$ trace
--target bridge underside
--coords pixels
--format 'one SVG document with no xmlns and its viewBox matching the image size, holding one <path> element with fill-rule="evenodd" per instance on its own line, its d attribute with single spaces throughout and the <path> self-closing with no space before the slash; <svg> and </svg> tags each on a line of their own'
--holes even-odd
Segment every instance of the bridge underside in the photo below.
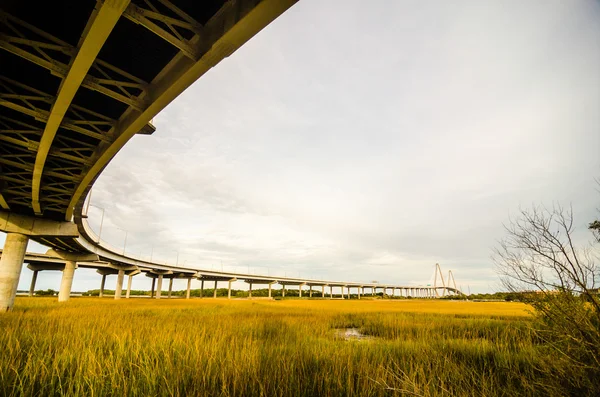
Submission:
<svg viewBox="0 0 600 397">
<path fill-rule="evenodd" d="M 110 160 L 133 135 L 153 133 L 152 118 L 187 87 L 224 58 L 228 56 L 295 2 L 291 0 L 131 0 L 85 0 L 70 2 L 7 0 L 0 5 L 0 209 L 26 215 L 33 215 L 56 220 L 71 220 L 75 206 L 83 200 L 92 183 Z"/>
</svg>

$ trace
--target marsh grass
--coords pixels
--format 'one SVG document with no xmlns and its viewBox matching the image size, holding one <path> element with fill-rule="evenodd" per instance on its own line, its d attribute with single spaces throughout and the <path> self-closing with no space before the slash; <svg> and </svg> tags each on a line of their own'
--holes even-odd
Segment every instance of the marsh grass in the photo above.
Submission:
<svg viewBox="0 0 600 397">
<path fill-rule="evenodd" d="M 488 303 L 425 301 L 358 301 L 294 300 L 290 301 L 162 300 L 113 300 L 93 298 L 73 299 L 66 304 L 58 304 L 53 298 L 17 298 L 15 311 L 0 317 L 0 395 L 171 396 L 355 396 L 420 395 L 500 396 L 561 394 L 554 386 L 557 361 L 549 359 L 545 350 L 529 331 L 530 318 L 525 305 L 517 303 Z M 357 341 L 346 341 L 335 331 L 341 328 L 356 328 L 373 338 Z"/>
</svg>

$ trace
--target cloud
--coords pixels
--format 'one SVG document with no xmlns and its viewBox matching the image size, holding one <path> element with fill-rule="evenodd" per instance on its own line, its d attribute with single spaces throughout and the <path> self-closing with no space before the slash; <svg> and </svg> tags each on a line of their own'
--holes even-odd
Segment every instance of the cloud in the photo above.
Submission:
<svg viewBox="0 0 600 397">
<path fill-rule="evenodd" d="M 458 283 L 470 285 L 475 292 L 497 288 L 490 254 L 510 213 L 536 202 L 572 202 L 580 230 L 595 216 L 598 199 L 594 178 L 598 176 L 600 86 L 599 7 L 597 2 L 521 2 L 505 8 L 501 2 L 460 1 L 437 4 L 415 1 L 377 3 L 349 2 L 342 8 L 333 3 L 303 0 L 192 86 L 154 119 L 157 129 L 153 136 L 135 136 L 108 166 L 94 187 L 93 204 L 105 208 L 103 238 L 120 247 L 128 230 L 127 251 L 168 261 L 208 267 L 251 268 L 268 272 L 297 273 L 333 279 L 394 281 L 400 283 L 424 283 L 432 276 L 435 262 L 454 271 Z M 91 218 L 97 231 L 101 211 L 95 208 Z"/>
</svg>

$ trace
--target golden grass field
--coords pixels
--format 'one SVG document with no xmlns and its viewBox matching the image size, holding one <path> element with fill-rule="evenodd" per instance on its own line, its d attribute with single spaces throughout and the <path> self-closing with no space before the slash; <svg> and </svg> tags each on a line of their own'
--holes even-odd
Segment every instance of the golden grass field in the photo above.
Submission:
<svg viewBox="0 0 600 397">
<path fill-rule="evenodd" d="M 463 396 L 536 395 L 540 382 L 544 382 L 545 368 L 553 363 L 530 332 L 528 306 L 518 303 L 484 303 L 431 300 L 279 300 L 171 299 L 173 300 L 75 298 L 65 304 L 59 304 L 55 298 L 17 298 L 14 311 L 0 317 L 0 395 L 173 396 L 374 396 L 401 395 L 426 396 L 458 395 Z M 371 338 L 361 340 L 345 340 L 338 329 L 355 328 Z"/>
</svg>

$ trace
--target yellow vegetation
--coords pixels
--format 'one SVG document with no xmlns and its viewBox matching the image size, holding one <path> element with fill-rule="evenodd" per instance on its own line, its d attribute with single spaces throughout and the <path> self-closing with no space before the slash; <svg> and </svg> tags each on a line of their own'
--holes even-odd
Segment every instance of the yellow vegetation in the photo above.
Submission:
<svg viewBox="0 0 600 397">
<path fill-rule="evenodd" d="M 433 395 L 501 395 L 534 394 L 540 381 L 540 366 L 548 365 L 543 353 L 528 329 L 528 307 L 518 303 L 485 303 L 419 300 L 393 301 L 368 300 L 352 301 L 304 300 L 268 301 L 264 300 L 184 299 L 163 300 L 137 299 L 115 301 L 110 299 L 82 298 L 61 305 L 52 298 L 18 298 L 13 312 L 0 317 L 0 343 L 3 353 L 0 357 L 0 395 L 103 395 L 286 396 Z M 347 341 L 339 336 L 339 328 L 357 328 L 371 339 Z"/>
</svg>

